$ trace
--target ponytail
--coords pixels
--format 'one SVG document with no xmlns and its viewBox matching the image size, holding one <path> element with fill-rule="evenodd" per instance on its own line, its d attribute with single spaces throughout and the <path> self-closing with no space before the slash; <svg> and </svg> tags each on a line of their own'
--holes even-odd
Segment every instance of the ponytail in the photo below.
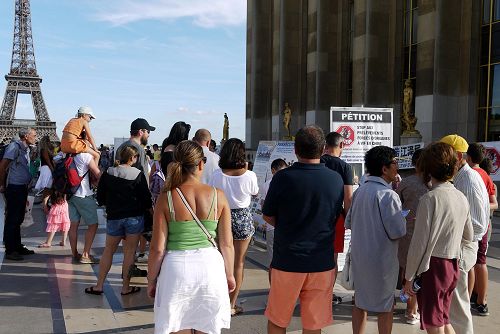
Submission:
<svg viewBox="0 0 500 334">
<path fill-rule="evenodd" d="M 182 165 L 180 162 L 174 161 L 168 165 L 167 172 L 167 178 L 165 182 L 165 189 L 170 190 L 172 190 L 176 188 L 183 183 L 184 179 L 183 174 L 183 170 Z"/>
<path fill-rule="evenodd" d="M 167 178 L 165 182 L 165 190 L 172 190 L 180 186 L 188 176 L 194 174 L 197 167 L 203 156 L 203 151 L 200 145 L 192 141 L 185 140 L 179 143 L 174 150 L 174 161 L 169 164 L 167 170 Z"/>
</svg>

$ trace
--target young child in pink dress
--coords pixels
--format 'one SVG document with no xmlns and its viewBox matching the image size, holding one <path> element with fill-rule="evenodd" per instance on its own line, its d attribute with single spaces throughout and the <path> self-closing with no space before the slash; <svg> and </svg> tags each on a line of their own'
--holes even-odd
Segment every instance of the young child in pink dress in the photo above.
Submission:
<svg viewBox="0 0 500 334">
<path fill-rule="evenodd" d="M 53 239 L 56 232 L 61 231 L 63 235 L 62 236 L 62 241 L 58 244 L 61 246 L 65 246 L 65 244 L 70 226 L 70 221 L 69 217 L 68 204 L 66 200 L 65 195 L 57 191 L 53 190 L 50 198 L 51 202 L 51 207 L 47 216 L 47 225 L 46 232 L 48 233 L 46 241 L 37 247 L 44 248 L 50 248 Z"/>
</svg>

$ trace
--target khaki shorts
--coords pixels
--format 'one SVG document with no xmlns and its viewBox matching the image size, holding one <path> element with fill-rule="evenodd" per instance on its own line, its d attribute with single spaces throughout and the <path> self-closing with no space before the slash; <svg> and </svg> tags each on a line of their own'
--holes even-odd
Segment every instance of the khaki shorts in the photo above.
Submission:
<svg viewBox="0 0 500 334">
<path fill-rule="evenodd" d="M 323 272 L 309 273 L 286 272 L 271 268 L 271 286 L 265 315 L 271 322 L 280 327 L 285 328 L 289 325 L 295 306 L 297 299 L 300 299 L 302 324 L 304 329 L 313 330 L 321 329 L 333 323 L 332 310 L 333 270 Z"/>
<path fill-rule="evenodd" d="M 93 196 L 82 197 L 72 196 L 68 201 L 69 216 L 71 223 L 79 223 L 82 217 L 86 225 L 92 225 L 98 223 L 97 209 L 97 204 Z"/>
</svg>

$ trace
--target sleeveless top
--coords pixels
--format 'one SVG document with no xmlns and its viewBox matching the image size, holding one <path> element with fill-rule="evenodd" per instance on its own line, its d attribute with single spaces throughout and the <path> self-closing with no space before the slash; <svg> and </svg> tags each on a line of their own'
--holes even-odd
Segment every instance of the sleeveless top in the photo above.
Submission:
<svg viewBox="0 0 500 334">
<path fill-rule="evenodd" d="M 81 118 L 72 118 L 66 125 L 63 130 L 63 132 L 67 132 L 74 135 L 78 137 L 80 137 L 83 130 L 83 124 L 84 120 Z"/>
<path fill-rule="evenodd" d="M 170 220 L 168 223 L 168 239 L 166 247 L 167 250 L 190 250 L 202 248 L 208 248 L 213 246 L 195 220 L 179 221 L 175 221 L 175 213 L 173 205 L 171 190 L 168 190 L 167 195 L 170 216 Z M 214 194 L 208 216 L 205 220 L 200 219 L 201 222 L 215 239 L 218 220 L 216 220 L 217 214 L 217 194 L 215 186 L 214 189 Z M 209 219 L 213 211 L 212 220 Z"/>
</svg>

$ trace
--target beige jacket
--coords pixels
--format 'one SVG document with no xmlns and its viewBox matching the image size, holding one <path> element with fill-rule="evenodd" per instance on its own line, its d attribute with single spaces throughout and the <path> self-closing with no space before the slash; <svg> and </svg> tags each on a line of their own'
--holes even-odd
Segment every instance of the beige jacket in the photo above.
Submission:
<svg viewBox="0 0 500 334">
<path fill-rule="evenodd" d="M 461 241 L 473 241 L 473 229 L 470 214 L 469 205 L 465 196 L 449 182 L 434 186 L 431 191 L 421 197 L 416 215 L 415 230 L 410 245 L 408 254 L 405 278 L 410 281 L 416 276 L 428 270 L 431 256 L 446 259 L 459 259 L 461 250 Z"/>
</svg>

